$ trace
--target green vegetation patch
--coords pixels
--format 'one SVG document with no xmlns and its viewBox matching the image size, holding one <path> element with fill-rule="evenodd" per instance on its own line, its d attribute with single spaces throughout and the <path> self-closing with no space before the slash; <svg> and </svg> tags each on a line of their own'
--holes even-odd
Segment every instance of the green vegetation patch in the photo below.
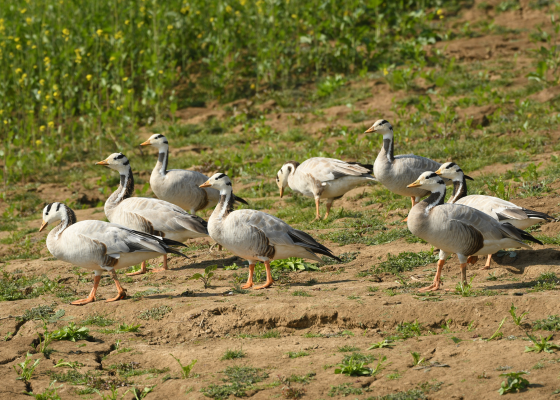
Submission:
<svg viewBox="0 0 560 400">
<path fill-rule="evenodd" d="M 34 275 L 26 276 L 22 274 L 10 273 L 3 271 L 0 280 L 0 301 L 13 301 L 17 300 L 35 298 L 45 294 L 54 294 L 61 290 L 63 286 L 59 285 L 56 280 L 52 280 L 44 275 L 38 276 Z"/>
<path fill-rule="evenodd" d="M 159 321 L 165 317 L 165 315 L 172 311 L 172 308 L 166 305 L 162 305 L 164 306 L 155 307 L 144 311 L 140 313 L 141 314 L 137 317 L 143 320 L 149 320 L 151 319 Z"/>
<path fill-rule="evenodd" d="M 201 391 L 206 397 L 222 400 L 228 399 L 232 395 L 236 397 L 246 397 L 248 389 L 249 390 L 255 389 L 255 384 L 260 382 L 268 377 L 268 374 L 261 369 L 245 366 L 235 366 L 226 368 L 223 372 L 227 377 L 222 380 L 226 383 L 222 385 L 211 384 L 207 387 L 202 388 Z"/>
</svg>

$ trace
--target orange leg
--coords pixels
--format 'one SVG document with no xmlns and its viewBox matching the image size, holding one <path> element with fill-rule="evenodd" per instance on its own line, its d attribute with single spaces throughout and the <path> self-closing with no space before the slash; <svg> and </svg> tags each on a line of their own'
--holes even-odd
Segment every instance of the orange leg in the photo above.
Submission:
<svg viewBox="0 0 560 400">
<path fill-rule="evenodd" d="M 246 285 L 243 286 L 242 289 L 247 289 L 253 286 L 254 285 L 253 280 L 253 276 L 254 272 L 255 264 L 250 264 L 249 267 L 249 272 L 248 279 Z"/>
<path fill-rule="evenodd" d="M 126 275 L 131 276 L 133 276 L 147 273 L 146 262 L 147 261 L 143 261 L 141 265 L 141 269 L 142 270 L 131 273 L 127 273 Z"/>
<path fill-rule="evenodd" d="M 114 269 L 111 270 L 112 277 L 114 281 L 118 291 L 118 295 L 115 298 L 109 299 L 105 302 L 111 302 L 123 299 L 125 299 L 127 294 L 125 289 L 121 286 L 119 281 L 118 281 L 116 273 Z"/>
<path fill-rule="evenodd" d="M 159 272 L 168 270 L 167 261 L 167 254 L 166 254 L 164 255 L 163 256 L 163 267 L 160 269 L 155 269 L 151 271 L 153 272 Z"/>
<path fill-rule="evenodd" d="M 416 200 L 415 196 L 411 196 L 411 200 L 412 206 L 411 208 L 415 206 L 417 203 L 416 204 Z M 407 216 L 402 222 L 407 222 L 408 218 Z"/>
<path fill-rule="evenodd" d="M 461 281 L 464 283 L 462 284 L 467 284 L 467 263 L 465 263 L 460 265 L 461 271 Z"/>
<path fill-rule="evenodd" d="M 329 199 L 326 204 L 326 213 L 324 219 L 325 221 L 328 217 L 333 203 L 333 200 Z"/>
<path fill-rule="evenodd" d="M 492 259 L 492 254 L 489 254 L 487 260 L 486 264 L 485 266 L 480 269 L 482 270 L 489 270 L 491 265 Z"/>
<path fill-rule="evenodd" d="M 313 221 L 313 222 L 321 219 L 319 209 L 320 205 L 319 204 L 320 200 L 317 196 L 317 198 L 315 198 L 316 212 L 316 217 Z"/>
<path fill-rule="evenodd" d="M 273 283 L 272 275 L 271 272 L 270 261 L 266 261 L 265 264 L 267 279 L 264 285 L 258 287 L 254 287 L 255 290 L 262 289 L 270 287 Z"/>
<path fill-rule="evenodd" d="M 430 291 L 434 291 L 438 290 L 441 283 L 441 274 L 444 263 L 445 265 L 445 260 L 440 259 L 437 264 L 437 269 L 435 277 L 433 282 L 430 286 L 420 289 L 419 292 Z"/>
<path fill-rule="evenodd" d="M 69 304 L 76 305 L 84 305 L 95 301 L 95 297 L 98 286 L 100 282 L 101 276 L 102 275 L 95 275 L 94 278 L 94 284 L 92 289 L 88 297 L 84 299 L 77 300 L 73 302 Z"/>
</svg>

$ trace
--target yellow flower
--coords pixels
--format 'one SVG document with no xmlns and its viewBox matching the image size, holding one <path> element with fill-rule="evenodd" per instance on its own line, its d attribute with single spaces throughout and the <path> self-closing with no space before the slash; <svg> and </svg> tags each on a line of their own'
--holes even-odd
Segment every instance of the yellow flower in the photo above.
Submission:
<svg viewBox="0 0 560 400">
<path fill-rule="evenodd" d="M 445 17 L 442 15 L 440 15 L 439 18 L 442 19 Z"/>
<path fill-rule="evenodd" d="M 36 142 L 35 142 L 37 146 L 39 146 L 43 143 L 42 142 L 41 140 L 36 140 Z"/>
<path fill-rule="evenodd" d="M 27 76 L 26 72 L 25 74 L 24 72 L 21 77 L 21 79 L 25 79 Z"/>
<path fill-rule="evenodd" d="M 209 20 L 212 24 L 214 20 L 214 19 L 212 16 Z"/>
<path fill-rule="evenodd" d="M 91 73 L 90 75 L 89 73 L 86 77 L 87 80 L 90 81 L 91 81 L 92 77 Z"/>
<path fill-rule="evenodd" d="M 389 74 L 387 73 L 389 73 L 387 68 L 383 68 L 383 75 L 385 76 Z"/>
<path fill-rule="evenodd" d="M 36 49 L 36 47 L 38 46 L 34 45 L 33 44 L 32 49 Z M 36 69 L 36 66 L 35 67 Z"/>
<path fill-rule="evenodd" d="M 201 33 L 197 35 L 197 38 L 200 38 L 198 39 L 202 38 L 202 33 Z"/>
<path fill-rule="evenodd" d="M 142 21 L 138 23 L 137 26 L 138 28 L 143 27 L 141 26 L 145 23 Z"/>
<path fill-rule="evenodd" d="M 41 79 L 39 82 L 40 85 L 43 86 L 45 82 L 44 79 Z"/>
<path fill-rule="evenodd" d="M 17 37 L 15 38 L 14 39 L 15 42 L 19 42 L 20 39 Z"/>
<path fill-rule="evenodd" d="M 104 32 L 103 31 L 102 29 L 98 29 L 96 32 L 97 35 L 100 36 L 102 36 L 100 35 Z"/>
<path fill-rule="evenodd" d="M 163 74 L 163 71 L 161 70 L 159 70 L 159 74 Z"/>
<path fill-rule="evenodd" d="M 246 4 L 246 0 L 239 0 L 240 5 L 243 6 Z"/>
<path fill-rule="evenodd" d="M 45 99 L 48 100 L 50 99 L 50 95 L 48 93 L 46 96 L 45 94 Z"/>
<path fill-rule="evenodd" d="M 22 72 L 22 69 L 21 68 L 17 68 L 15 71 L 17 75 L 18 74 Z"/>
<path fill-rule="evenodd" d="M 295 18 L 296 20 L 297 16 L 296 14 L 292 14 L 291 16 L 294 20 Z"/>
<path fill-rule="evenodd" d="M 436 13 L 438 15 L 442 15 L 444 11 L 442 9 L 438 9 Z"/>
<path fill-rule="evenodd" d="M 240 15 L 240 12 L 239 11 L 235 11 L 235 15 L 238 16 Z"/>
<path fill-rule="evenodd" d="M 16 47 L 17 50 L 21 50 L 22 48 L 22 47 L 19 43 Z"/>
<path fill-rule="evenodd" d="M 125 23 L 125 25 L 128 25 L 130 21 L 128 20 L 126 20 Z"/>
<path fill-rule="evenodd" d="M 133 93 L 134 90 L 133 89 L 129 89 L 128 92 L 129 93 Z"/>
<path fill-rule="evenodd" d="M 117 109 L 118 111 L 122 110 L 123 106 L 118 106 Z"/>
<path fill-rule="evenodd" d="M 47 29 L 45 32 L 45 35 L 48 35 L 49 33 L 49 32 Z"/>
<path fill-rule="evenodd" d="M 111 99 L 110 104 L 114 104 L 115 102 L 116 101 L 112 100 Z"/>
<path fill-rule="evenodd" d="M 27 19 L 26 17 L 26 22 L 29 26 L 32 22 L 32 19 L 28 17 Z"/>
<path fill-rule="evenodd" d="M 53 97 L 58 97 L 59 95 L 59 94 L 56 90 L 53 94 Z"/>
<path fill-rule="evenodd" d="M 70 33 L 70 31 L 66 28 L 65 27 L 62 31 L 63 35 L 68 36 Z"/>
<path fill-rule="evenodd" d="M 189 9 L 189 6 L 184 6 L 186 7 L 181 8 L 180 12 L 183 14 L 187 13 Z"/>
<path fill-rule="evenodd" d="M 531 118 L 532 114 L 530 113 L 528 113 L 527 116 L 527 118 Z"/>
<path fill-rule="evenodd" d="M 251 84 L 250 87 L 251 89 L 255 89 L 255 84 Z"/>
<path fill-rule="evenodd" d="M 55 122 L 52 121 L 48 122 L 48 127 L 52 128 L 53 126 L 54 128 L 54 123 Z"/>
<path fill-rule="evenodd" d="M 4 120 L 4 124 L 7 124 L 9 122 L 6 120 Z"/>
<path fill-rule="evenodd" d="M 20 12 L 22 14 L 23 14 L 28 10 L 24 9 L 21 9 Z"/>
<path fill-rule="evenodd" d="M 115 59 L 114 55 L 113 57 L 112 55 L 109 60 L 110 61 L 114 61 Z"/>
<path fill-rule="evenodd" d="M 42 105 L 42 110 L 45 111 L 49 108 L 45 105 L 43 107 Z"/>
<path fill-rule="evenodd" d="M 44 59 L 44 63 L 48 65 L 50 63 L 50 59 L 49 57 L 45 57 Z"/>
<path fill-rule="evenodd" d="M 41 125 L 39 128 L 39 129 L 42 133 L 46 128 L 44 125 Z"/>
<path fill-rule="evenodd" d="M 124 77 L 123 80 L 125 83 L 128 79 L 128 77 Z"/>
<path fill-rule="evenodd" d="M 226 12 L 229 13 L 232 11 L 232 7 L 228 5 L 227 5 L 225 9 Z"/>
<path fill-rule="evenodd" d="M 40 96 L 41 95 L 41 91 L 40 90 L 36 93 Z"/>
<path fill-rule="evenodd" d="M 167 26 L 168 31 L 169 30 L 172 30 L 173 28 L 173 27 L 171 24 Z"/>
</svg>

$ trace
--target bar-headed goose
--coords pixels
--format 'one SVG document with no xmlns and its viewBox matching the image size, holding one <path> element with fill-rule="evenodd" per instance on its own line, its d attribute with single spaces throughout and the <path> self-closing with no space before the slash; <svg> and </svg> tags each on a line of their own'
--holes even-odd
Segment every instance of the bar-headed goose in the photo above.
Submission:
<svg viewBox="0 0 560 400">
<path fill-rule="evenodd" d="M 374 132 L 383 135 L 383 145 L 374 163 L 373 173 L 376 179 L 384 185 L 390 191 L 399 195 L 411 197 L 412 207 L 424 197 L 428 195 L 430 191 L 415 187 L 409 187 L 408 185 L 416 180 L 420 174 L 426 171 L 435 171 L 439 168 L 441 164 L 433 160 L 412 154 L 394 156 L 394 135 L 392 125 L 387 121 L 382 119 L 375 122 L 365 133 L 370 133 Z M 447 185 L 451 183 L 448 179 L 444 179 Z"/>
<path fill-rule="evenodd" d="M 300 164 L 295 161 L 290 161 L 284 164 L 277 174 L 276 181 L 280 191 L 281 198 L 287 185 L 293 190 L 304 196 L 314 198 L 316 207 L 316 220 L 320 220 L 319 203 L 321 198 L 327 198 L 326 206 L 327 210 L 324 218 L 327 219 L 334 200 L 342 197 L 345 193 L 354 188 L 369 181 L 373 181 L 377 180 L 371 174 L 373 166 L 353 162 L 349 163 L 336 159 L 319 157 L 315 157 L 307 160 Z"/>
<path fill-rule="evenodd" d="M 94 271 L 95 275 L 93 288 L 87 298 L 72 302 L 73 305 L 82 305 L 95 301 L 96 293 L 103 271 L 110 272 L 118 290 L 118 295 L 114 298 L 107 300 L 108 302 L 124 299 L 127 291 L 119 284 L 115 270 L 129 267 L 145 260 L 169 253 L 173 253 L 183 256 L 179 251 L 175 250 L 169 246 L 184 246 L 183 244 L 169 239 L 133 230 L 121 225 L 93 220 L 77 222 L 75 214 L 70 208 L 61 203 L 56 202 L 47 205 L 43 211 L 43 221 L 39 231 L 41 231 L 50 223 L 61 221 L 47 236 L 46 244 L 50 253 L 58 259 Z"/>
<path fill-rule="evenodd" d="M 440 249 L 440 255 L 435 278 L 432 285 L 421 290 L 435 290 L 439 289 L 441 272 L 448 253 L 456 253 L 460 262 L 462 282 L 466 283 L 466 263 L 471 261 L 471 256 L 475 261 L 477 256 L 492 254 L 503 248 L 532 248 L 522 241 L 527 240 L 542 244 L 541 242 L 528 233 L 515 227 L 508 223 L 500 223 L 486 213 L 464 205 L 444 203 L 446 188 L 443 179 L 433 172 L 428 171 L 421 174 L 417 180 L 408 186 L 415 188 L 421 188 L 430 192 L 430 196 L 413 207 L 408 216 L 408 228 L 415 235 Z"/>
<path fill-rule="evenodd" d="M 99 162 L 96 164 L 106 166 L 119 172 L 120 176 L 120 183 L 118 188 L 107 200 L 104 207 L 105 213 L 109 221 L 115 223 L 123 225 L 129 228 L 181 242 L 194 238 L 208 236 L 207 225 L 206 221 L 195 215 L 191 215 L 176 205 L 163 200 L 151 198 L 131 197 L 134 192 L 134 182 L 132 170 L 128 159 L 121 153 L 113 153 L 105 160 Z M 146 273 L 146 263 L 143 261 L 141 270 L 128 275 L 133 275 Z M 163 257 L 163 269 L 153 270 L 156 272 L 167 269 L 167 255 Z"/>
<path fill-rule="evenodd" d="M 220 191 L 220 201 L 209 219 L 208 228 L 210 236 L 217 242 L 238 256 L 249 260 L 249 277 L 245 289 L 253 286 L 253 273 L 256 262 L 263 262 L 266 268 L 267 278 L 265 285 L 254 288 L 259 289 L 271 286 L 273 282 L 271 274 L 270 264 L 271 260 L 298 257 L 322 261 L 315 253 L 326 255 L 340 261 L 329 249 L 319 243 L 308 234 L 293 228 L 280 219 L 260 211 L 246 209 L 234 211 L 232 205 L 233 194 L 231 181 L 224 173 L 213 174 L 201 187 L 213 187 Z"/>
<path fill-rule="evenodd" d="M 143 146 L 154 146 L 158 151 L 158 160 L 152 172 L 150 179 L 150 186 L 155 195 L 160 199 L 177 205 L 185 210 L 189 210 L 191 214 L 195 215 L 197 211 L 207 208 L 214 207 L 219 201 L 219 191 L 212 188 L 201 188 L 200 185 L 208 180 L 208 177 L 200 172 L 180 169 L 176 169 L 168 170 L 169 150 L 169 144 L 167 138 L 161 134 L 154 134 L 147 140 L 140 145 Z M 236 197 L 235 201 L 248 204 L 243 198 Z"/>
<path fill-rule="evenodd" d="M 535 224 L 547 221 L 554 221 L 555 219 L 550 215 L 518 206 L 511 202 L 495 197 L 483 195 L 468 195 L 466 179 L 473 180 L 469 176 L 465 175 L 461 168 L 453 162 L 445 162 L 435 173 L 441 176 L 452 180 L 454 188 L 453 193 L 448 202 L 449 203 L 466 205 L 481 211 L 489 215 L 496 220 L 502 223 L 509 223 L 519 229 L 523 230 Z M 485 265 L 482 269 L 490 269 L 491 261 L 492 254 L 489 254 Z"/>
</svg>

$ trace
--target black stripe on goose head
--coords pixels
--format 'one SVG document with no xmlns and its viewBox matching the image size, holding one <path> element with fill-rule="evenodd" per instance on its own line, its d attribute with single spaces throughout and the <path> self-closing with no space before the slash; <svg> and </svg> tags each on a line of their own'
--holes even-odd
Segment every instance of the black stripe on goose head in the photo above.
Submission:
<svg viewBox="0 0 560 400">
<path fill-rule="evenodd" d="M 164 135 L 160 134 L 159 134 L 154 138 L 157 139 L 164 137 Z"/>
<path fill-rule="evenodd" d="M 50 211 L 50 210 L 54 203 L 49 203 L 46 208 L 46 213 L 44 214 L 48 215 Z"/>
<path fill-rule="evenodd" d="M 60 203 L 58 203 L 56 209 L 57 213 L 58 212 L 60 207 L 62 204 Z"/>
<path fill-rule="evenodd" d="M 435 172 L 434 172 L 430 173 L 431 174 L 425 176 L 425 179 L 430 179 L 436 177 L 436 178 L 439 177 Z"/>
<path fill-rule="evenodd" d="M 228 186 L 232 186 L 232 183 L 230 182 L 226 182 L 227 187 Z"/>
<path fill-rule="evenodd" d="M 119 152 L 119 156 L 118 154 L 114 159 L 116 160 L 121 159 L 125 157 L 124 154 L 120 153 Z"/>
<path fill-rule="evenodd" d="M 124 162 L 123 165 L 129 165 L 129 160 L 128 160 Z"/>
<path fill-rule="evenodd" d="M 458 165 L 453 162 L 449 162 L 448 167 L 447 165 L 448 168 L 454 166 Z"/>
<path fill-rule="evenodd" d="M 217 180 L 221 179 L 226 176 L 225 174 L 221 173 L 218 177 L 214 178 Z"/>
<path fill-rule="evenodd" d="M 166 140 L 163 141 L 164 144 L 168 144 L 168 141 Z"/>
</svg>

